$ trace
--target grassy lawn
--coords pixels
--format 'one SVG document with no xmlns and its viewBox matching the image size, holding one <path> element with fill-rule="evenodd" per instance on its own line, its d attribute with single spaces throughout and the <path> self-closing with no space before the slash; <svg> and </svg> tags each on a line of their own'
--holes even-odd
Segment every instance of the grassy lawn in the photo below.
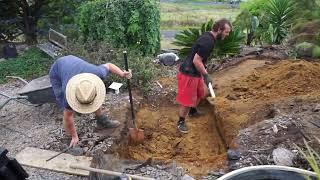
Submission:
<svg viewBox="0 0 320 180">
<path fill-rule="evenodd" d="M 53 62 L 48 56 L 43 53 L 37 48 L 32 48 L 28 50 L 27 50 L 21 55 L 20 55 L 16 58 L 14 58 L 0 62 L 0 84 L 3 83 L 7 82 L 7 80 L 6 76 L 18 76 L 28 80 L 36 78 L 40 76 L 46 75 L 48 73 L 50 66 Z"/>
<path fill-rule="evenodd" d="M 206 22 L 211 19 L 227 18 L 228 19 L 234 20 L 241 10 L 235 8 L 235 9 L 231 8 L 227 5 L 219 4 L 221 5 L 211 5 L 210 1 L 204 0 L 180 0 L 182 1 L 170 2 L 161 2 L 160 6 L 161 10 L 161 30 L 182 30 L 193 27 L 199 27 L 202 23 Z M 178 48 L 170 43 L 174 40 L 173 39 L 163 38 L 161 41 L 161 46 L 163 49 L 174 48 Z"/>
<path fill-rule="evenodd" d="M 223 5 L 197 4 L 193 4 L 188 2 L 179 3 L 160 3 L 161 13 L 161 30 L 172 29 L 179 30 L 188 28 L 189 27 L 193 27 L 198 26 L 204 22 L 208 21 L 210 19 L 218 19 L 224 17 L 230 19 L 234 19 L 238 14 L 240 12 L 239 9 L 232 9 L 227 7 Z"/>
</svg>

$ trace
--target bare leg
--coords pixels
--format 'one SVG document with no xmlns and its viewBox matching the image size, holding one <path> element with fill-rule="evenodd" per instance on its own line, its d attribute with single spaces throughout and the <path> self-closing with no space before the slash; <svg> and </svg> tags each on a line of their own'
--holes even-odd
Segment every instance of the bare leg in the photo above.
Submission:
<svg viewBox="0 0 320 180">
<path fill-rule="evenodd" d="M 96 111 L 95 112 L 96 117 L 98 117 L 102 115 L 102 111 L 101 107 Z"/>
<path fill-rule="evenodd" d="M 179 115 L 178 126 L 177 126 L 179 131 L 183 133 L 188 133 L 188 129 L 185 122 L 185 119 L 189 112 L 190 108 L 190 107 L 183 106 L 181 105 L 179 109 Z"/>
<path fill-rule="evenodd" d="M 180 105 L 179 112 L 179 117 L 186 118 L 187 114 L 188 115 L 190 108 L 191 107 L 188 107 Z"/>
</svg>

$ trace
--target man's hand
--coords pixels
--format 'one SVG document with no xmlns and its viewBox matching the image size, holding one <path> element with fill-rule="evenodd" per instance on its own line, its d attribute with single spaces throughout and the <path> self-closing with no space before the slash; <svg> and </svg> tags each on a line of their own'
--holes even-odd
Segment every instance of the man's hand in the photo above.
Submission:
<svg viewBox="0 0 320 180">
<path fill-rule="evenodd" d="M 72 139 L 70 143 L 69 147 L 75 147 L 79 141 L 78 135 L 74 136 L 72 136 Z"/>
<path fill-rule="evenodd" d="M 130 68 L 129 71 L 123 71 L 123 73 L 122 77 L 124 77 L 128 79 L 131 79 L 132 77 L 132 72 Z"/>
<path fill-rule="evenodd" d="M 212 79 L 208 74 L 204 74 L 206 75 L 203 75 L 205 83 L 207 84 L 205 85 L 209 85 L 210 82 L 212 85 Z"/>
</svg>

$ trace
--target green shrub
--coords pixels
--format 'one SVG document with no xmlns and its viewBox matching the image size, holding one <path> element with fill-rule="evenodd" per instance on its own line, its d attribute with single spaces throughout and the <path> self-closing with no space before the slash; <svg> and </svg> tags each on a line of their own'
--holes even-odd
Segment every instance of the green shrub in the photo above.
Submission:
<svg viewBox="0 0 320 180">
<path fill-rule="evenodd" d="M 253 16 L 257 16 L 258 17 L 260 16 L 265 12 L 268 1 L 264 0 L 249 0 L 240 4 L 240 9 L 249 11 Z"/>
<path fill-rule="evenodd" d="M 315 58 L 320 58 L 320 46 L 315 46 L 312 51 L 312 57 Z"/>
<path fill-rule="evenodd" d="M 302 42 L 304 43 L 301 43 L 295 46 L 296 52 L 297 50 L 297 55 L 300 57 L 312 57 L 314 46 L 315 48 L 315 45 L 311 43 L 306 42 Z"/>
<path fill-rule="evenodd" d="M 16 58 L 9 59 L 2 62 L 0 62 L 0 83 L 4 83 L 7 81 L 6 76 L 17 76 L 21 77 L 25 79 L 31 79 L 36 78 L 40 76 L 46 75 L 48 72 L 51 64 L 53 63 L 51 59 L 37 48 L 31 48 Z"/>
<path fill-rule="evenodd" d="M 266 24 L 271 24 L 273 28 L 273 37 L 272 39 L 273 43 L 278 44 L 282 43 L 282 41 L 286 38 L 290 28 L 291 28 L 295 15 L 295 5 L 292 0 L 269 0 L 267 5 L 266 12 L 266 18 L 268 23 Z"/>
<path fill-rule="evenodd" d="M 122 69 L 124 69 L 123 49 L 117 49 L 113 48 L 109 43 L 90 40 L 88 40 L 87 43 L 83 43 L 76 41 L 69 43 L 69 54 L 73 54 L 86 60 L 91 63 L 96 64 L 104 64 L 109 62 L 114 64 L 118 66 Z M 150 85 L 153 79 L 159 75 L 160 75 L 160 70 L 156 66 L 152 58 L 148 57 L 142 56 L 141 52 L 136 51 L 132 50 L 128 50 L 128 58 L 129 68 L 132 69 L 133 77 L 131 81 L 134 87 L 137 87 L 146 93 L 150 89 Z M 114 81 L 124 83 L 126 86 L 126 80 L 114 75 L 110 75 L 106 80 L 106 84 L 109 85 Z"/>
<path fill-rule="evenodd" d="M 201 35 L 202 34 L 207 31 L 211 31 L 213 23 L 213 19 L 201 25 L 203 26 L 199 27 L 201 28 L 191 28 L 182 31 L 175 36 L 175 41 L 172 43 L 183 48 L 179 50 L 179 55 L 182 57 L 186 57 L 191 50 L 192 46 Z M 230 33 L 228 37 L 226 37 L 223 41 L 219 41 L 215 44 L 215 48 L 211 54 L 211 58 L 216 57 L 221 57 L 225 56 L 238 54 L 240 51 L 240 45 L 243 41 L 244 39 L 244 35 L 241 31 L 237 29 L 233 29 Z"/>
<path fill-rule="evenodd" d="M 257 16 L 253 16 L 248 10 L 243 10 L 237 17 L 234 23 L 234 25 L 240 29 L 240 30 L 245 32 L 247 37 L 246 44 L 247 45 L 251 45 L 252 41 L 254 40 L 256 31 L 259 26 L 259 20 Z"/>
<path fill-rule="evenodd" d="M 85 40 L 90 39 L 109 42 L 109 43 L 118 48 L 129 48 L 138 50 L 144 55 L 155 55 L 160 49 L 160 16 L 159 3 L 154 0 L 98 0 L 85 3 L 80 6 L 77 18 L 77 22 L 83 35 Z"/>
</svg>

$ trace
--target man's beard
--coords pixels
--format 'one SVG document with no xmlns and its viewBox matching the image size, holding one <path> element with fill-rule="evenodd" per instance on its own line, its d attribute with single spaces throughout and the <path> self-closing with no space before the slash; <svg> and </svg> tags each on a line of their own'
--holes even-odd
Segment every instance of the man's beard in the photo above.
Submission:
<svg viewBox="0 0 320 180">
<path fill-rule="evenodd" d="M 222 33 L 218 33 L 220 34 L 217 34 L 217 40 L 222 40 Z"/>
</svg>

